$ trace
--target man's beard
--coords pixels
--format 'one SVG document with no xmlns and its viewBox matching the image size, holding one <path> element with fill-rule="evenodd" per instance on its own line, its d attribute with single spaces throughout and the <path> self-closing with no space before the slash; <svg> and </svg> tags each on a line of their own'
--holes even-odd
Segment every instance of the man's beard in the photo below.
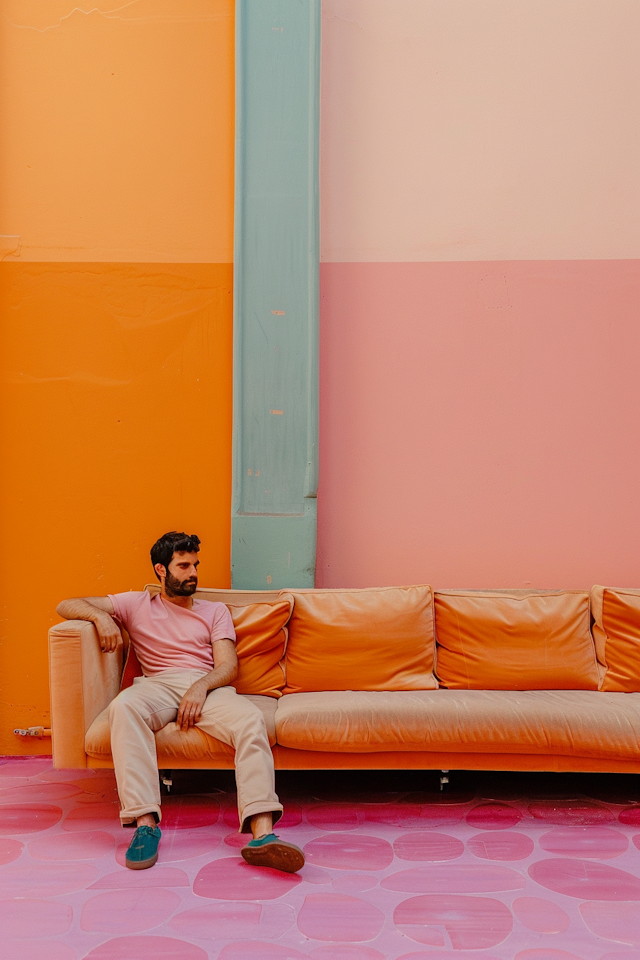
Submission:
<svg viewBox="0 0 640 960">
<path fill-rule="evenodd" d="M 197 590 L 197 579 L 190 579 L 182 581 L 172 575 L 167 571 L 165 579 L 165 591 L 167 595 L 171 597 L 182 596 L 190 596 Z"/>
</svg>

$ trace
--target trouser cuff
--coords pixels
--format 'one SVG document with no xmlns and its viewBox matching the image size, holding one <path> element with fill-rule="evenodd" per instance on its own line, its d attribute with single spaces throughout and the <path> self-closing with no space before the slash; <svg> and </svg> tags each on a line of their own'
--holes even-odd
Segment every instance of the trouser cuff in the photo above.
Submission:
<svg viewBox="0 0 640 960">
<path fill-rule="evenodd" d="M 154 814 L 157 823 L 161 822 L 162 817 L 160 805 L 154 804 L 120 810 L 119 816 L 123 827 L 135 827 L 137 818 L 147 814 Z"/>
<path fill-rule="evenodd" d="M 242 812 L 241 821 L 239 833 L 251 833 L 250 818 L 256 815 L 264 813 L 271 813 L 273 817 L 273 821 L 274 825 L 279 821 L 283 813 L 283 808 L 281 804 L 272 802 L 262 802 L 256 801 L 247 805 Z"/>
</svg>

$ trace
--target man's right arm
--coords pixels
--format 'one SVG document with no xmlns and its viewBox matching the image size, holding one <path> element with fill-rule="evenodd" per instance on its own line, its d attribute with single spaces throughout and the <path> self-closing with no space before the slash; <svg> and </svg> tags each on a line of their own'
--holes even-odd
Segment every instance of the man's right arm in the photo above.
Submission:
<svg viewBox="0 0 640 960">
<path fill-rule="evenodd" d="M 76 619 L 92 621 L 95 625 L 99 636 L 102 652 L 114 652 L 121 637 L 121 632 L 113 618 L 114 610 L 112 601 L 107 597 L 68 598 L 57 605 L 57 613 L 66 619 Z"/>
</svg>

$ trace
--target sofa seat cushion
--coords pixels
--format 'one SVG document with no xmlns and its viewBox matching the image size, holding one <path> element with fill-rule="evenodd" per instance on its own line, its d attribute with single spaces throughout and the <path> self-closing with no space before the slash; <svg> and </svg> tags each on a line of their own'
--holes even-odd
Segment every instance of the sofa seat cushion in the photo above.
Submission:
<svg viewBox="0 0 640 960">
<path fill-rule="evenodd" d="M 370 752 L 426 750 L 435 752 L 544 754 L 637 760 L 640 731 L 640 694 L 622 694 L 574 690 L 506 691 L 440 690 L 433 691 L 391 692 L 306 693 L 286 695 L 277 702 L 276 731 L 278 744 L 288 748 L 332 752 Z"/>
<path fill-rule="evenodd" d="M 507 690 L 598 689 L 599 680 L 595 647 L 590 631 L 590 600 L 588 592 L 573 590 L 545 591 L 486 591 L 447 590 L 435 592 L 435 615 L 437 650 L 437 674 L 442 685 L 450 689 Z"/>
<path fill-rule="evenodd" d="M 433 600 L 431 586 L 423 585 L 392 588 L 292 591 L 295 601 L 289 625 L 289 639 L 286 656 L 286 693 L 332 690 L 426 690 L 438 687 L 433 674 L 434 654 Z"/>
<path fill-rule="evenodd" d="M 181 761 L 192 761 L 204 758 L 211 761 L 219 759 L 228 760 L 234 757 L 233 748 L 216 739 L 211 737 L 196 727 L 184 732 L 180 731 L 175 723 L 171 722 L 156 733 L 156 743 L 160 768 L 173 764 L 179 767 Z M 85 747 L 87 755 L 92 758 L 102 760 L 111 760 L 110 732 L 107 708 L 98 715 L 89 728 L 85 738 Z M 277 700 L 268 696 L 250 695 L 246 697 L 260 708 L 264 716 L 271 746 L 275 745 L 275 717 Z"/>
<path fill-rule="evenodd" d="M 627 692 L 640 691 L 640 590 L 628 588 L 610 588 L 602 586 L 593 586 L 591 593 L 592 611 L 594 620 L 593 631 L 599 663 L 602 665 L 604 675 L 601 686 L 601 690 Z"/>
</svg>

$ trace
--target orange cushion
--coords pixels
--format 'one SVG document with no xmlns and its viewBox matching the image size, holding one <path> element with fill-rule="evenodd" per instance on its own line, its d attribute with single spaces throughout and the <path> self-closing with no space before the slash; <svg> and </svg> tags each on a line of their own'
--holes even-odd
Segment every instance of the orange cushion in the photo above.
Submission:
<svg viewBox="0 0 640 960">
<path fill-rule="evenodd" d="M 521 690 L 552 689 L 598 689 L 598 675 L 594 644 L 590 631 L 590 610 L 589 593 L 580 591 L 442 591 L 435 594 L 435 609 L 437 648 L 437 672 L 440 682 L 447 688 Z"/>
<path fill-rule="evenodd" d="M 239 694 L 265 695 L 278 698 L 282 696 L 285 683 L 284 669 L 280 662 L 283 658 L 287 642 L 287 625 L 293 605 L 293 598 L 288 594 L 282 594 L 272 601 L 247 604 L 227 604 L 232 617 L 236 634 L 236 647 L 238 658 L 238 676 L 233 685 Z M 132 684 L 135 677 L 143 674 L 132 646 L 130 646 L 123 673 L 122 690 Z"/>
<path fill-rule="evenodd" d="M 434 642 L 432 589 L 426 585 L 360 590 L 319 590 L 304 592 L 291 591 L 296 601 L 289 625 L 289 641 L 286 657 L 287 694 L 323 690 L 405 690 L 434 689 L 438 686 L 433 674 Z"/>
<path fill-rule="evenodd" d="M 608 588 L 601 586 L 594 586 L 591 591 L 592 609 L 594 620 L 593 631 L 599 663 L 602 665 L 604 675 L 600 689 L 607 691 L 634 692 L 640 691 L 640 590 L 628 588 Z"/>
<path fill-rule="evenodd" d="M 282 697 L 285 682 L 284 670 L 281 664 L 287 644 L 287 626 L 293 605 L 293 597 L 282 594 L 277 600 L 243 605 L 227 604 L 232 617 L 237 639 L 236 646 L 239 664 L 238 676 L 233 685 L 238 693 Z"/>
</svg>

